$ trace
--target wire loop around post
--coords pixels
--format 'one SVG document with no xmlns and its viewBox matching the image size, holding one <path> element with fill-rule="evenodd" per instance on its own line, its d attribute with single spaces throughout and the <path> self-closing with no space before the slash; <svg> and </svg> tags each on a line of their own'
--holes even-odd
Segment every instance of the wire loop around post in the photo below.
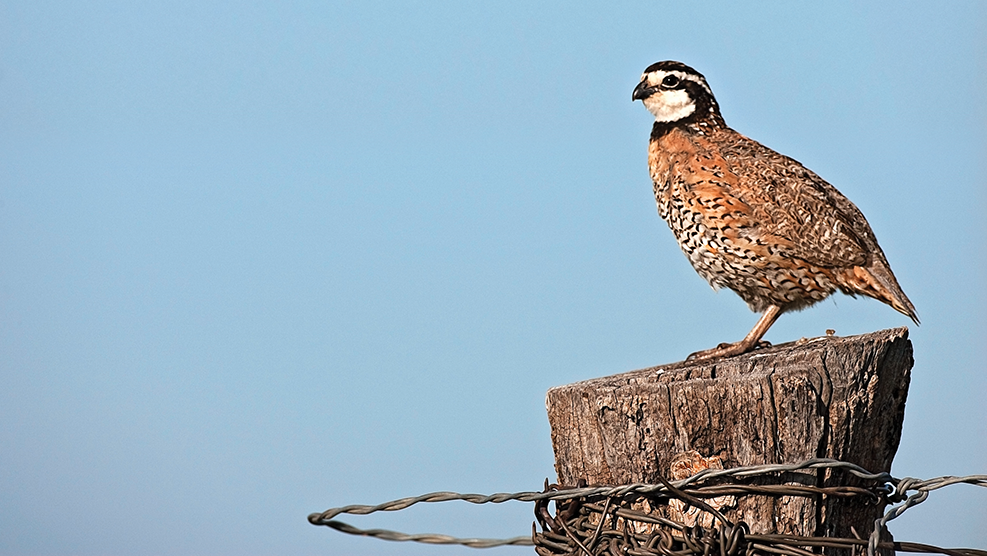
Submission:
<svg viewBox="0 0 987 556">
<path fill-rule="evenodd" d="M 813 548 L 845 548 L 854 553 L 865 550 L 871 556 L 879 549 L 964 556 L 987 556 L 987 550 L 942 548 L 918 543 L 880 541 L 887 523 L 926 499 L 931 491 L 959 483 L 987 487 L 987 475 L 947 476 L 925 480 L 910 478 L 897 479 L 886 473 L 872 473 L 851 463 L 825 459 L 812 459 L 796 464 L 767 465 L 706 470 L 683 480 L 653 484 L 640 483 L 615 486 L 583 486 L 568 488 L 546 484 L 543 492 L 498 493 L 490 495 L 437 492 L 374 505 L 349 505 L 309 515 L 309 522 L 346 533 L 385 540 L 458 545 L 479 548 L 534 545 L 538 555 L 571 554 L 620 554 L 676 556 L 705 555 L 736 556 L 757 552 L 796 556 L 813 556 Z M 875 524 L 867 539 L 764 534 L 751 531 L 745 522 L 731 522 L 708 501 L 744 496 L 797 497 L 858 497 L 871 503 L 894 504 Z M 475 504 L 502 503 L 510 501 L 535 502 L 535 517 L 541 531 L 533 524 L 533 535 L 502 539 L 458 538 L 440 534 L 408 534 L 381 529 L 361 529 L 333 519 L 342 514 L 365 515 L 377 512 L 403 510 L 419 503 L 463 501 Z M 776 476 L 781 473 L 819 469 L 840 470 L 859 480 L 853 485 L 820 487 L 811 485 L 777 484 L 750 484 L 743 479 Z M 707 515 L 704 522 L 686 523 L 643 510 L 669 504 L 673 500 Z M 555 516 L 549 510 L 549 504 L 555 502 Z"/>
</svg>

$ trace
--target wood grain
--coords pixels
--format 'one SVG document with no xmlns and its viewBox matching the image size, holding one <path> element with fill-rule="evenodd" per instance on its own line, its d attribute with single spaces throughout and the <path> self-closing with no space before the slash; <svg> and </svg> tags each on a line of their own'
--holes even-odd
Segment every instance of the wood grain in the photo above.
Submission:
<svg viewBox="0 0 987 556">
<path fill-rule="evenodd" d="M 574 485 L 582 478 L 590 484 L 652 483 L 671 475 L 669 465 L 676 456 L 694 450 L 705 457 L 719 456 L 725 468 L 773 463 L 795 463 L 819 456 L 853 462 L 873 472 L 889 471 L 899 442 L 913 357 L 906 327 L 851 337 L 825 337 L 799 341 L 719 361 L 664 365 L 552 388 L 546 396 L 559 485 Z M 884 507 L 828 498 L 818 503 L 814 499 L 745 497 L 726 517 L 745 520 L 755 532 L 852 537 L 851 527 L 866 537 Z M 843 483 L 823 472 L 795 473 L 785 478 L 794 483 L 824 486 Z"/>
</svg>

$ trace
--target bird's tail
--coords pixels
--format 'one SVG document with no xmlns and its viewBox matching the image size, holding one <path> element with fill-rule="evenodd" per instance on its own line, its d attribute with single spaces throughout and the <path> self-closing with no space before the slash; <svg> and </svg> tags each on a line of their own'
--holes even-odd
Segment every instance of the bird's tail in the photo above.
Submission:
<svg viewBox="0 0 987 556">
<path fill-rule="evenodd" d="M 921 324 L 914 306 L 902 290 L 888 264 L 882 258 L 876 257 L 865 267 L 854 267 L 846 271 L 842 277 L 843 284 L 841 284 L 849 293 L 866 295 L 883 302 L 912 319 L 916 325 Z"/>
</svg>

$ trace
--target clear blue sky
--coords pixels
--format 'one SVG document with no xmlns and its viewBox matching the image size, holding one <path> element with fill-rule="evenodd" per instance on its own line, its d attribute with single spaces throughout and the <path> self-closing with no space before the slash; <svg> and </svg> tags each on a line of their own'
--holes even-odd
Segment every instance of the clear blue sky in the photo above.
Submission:
<svg viewBox="0 0 987 556">
<path fill-rule="evenodd" d="M 484 492 L 534 490 L 554 471 L 543 393 L 551 386 L 682 359 L 687 353 L 741 338 L 757 319 L 731 291 L 715 293 L 692 271 L 654 207 L 645 159 L 651 116 L 629 96 L 644 66 L 676 58 L 705 73 L 732 127 L 801 161 L 837 186 L 864 211 L 924 323 L 911 331 L 916 361 L 895 474 L 924 477 L 987 472 L 987 370 L 984 363 L 987 211 L 987 4 L 980 2 L 795 5 L 645 2 L 622 5 L 514 2 L 47 2 L 0 2 L 0 553 L 13 555 L 350 554 L 478 554 L 468 549 L 423 547 L 354 538 L 306 524 L 306 514 L 338 505 L 376 502 L 437 490 Z M 959 485 L 940 492 L 892 525 L 897 538 L 953 546 L 987 546 L 987 492 Z M 530 532 L 531 507 L 457 507 L 351 520 L 357 526 L 509 537 Z M 880 302 L 838 296 L 807 311 L 782 317 L 766 338 L 778 343 L 835 329 L 840 336 L 911 324 Z"/>
</svg>

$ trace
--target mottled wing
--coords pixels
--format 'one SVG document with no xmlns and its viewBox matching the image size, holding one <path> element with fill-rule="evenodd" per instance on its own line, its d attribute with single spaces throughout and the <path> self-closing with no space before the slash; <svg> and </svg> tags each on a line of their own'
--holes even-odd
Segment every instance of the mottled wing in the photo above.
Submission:
<svg viewBox="0 0 987 556">
<path fill-rule="evenodd" d="M 754 222 L 759 224 L 751 233 L 773 236 L 785 240 L 776 244 L 783 252 L 821 267 L 844 268 L 867 265 L 870 253 L 881 253 L 872 230 L 857 207 L 830 184 L 795 160 L 780 154 L 744 136 L 736 134 L 733 141 L 721 145 L 720 153 L 739 179 L 739 190 L 734 193 L 752 208 Z"/>
</svg>

